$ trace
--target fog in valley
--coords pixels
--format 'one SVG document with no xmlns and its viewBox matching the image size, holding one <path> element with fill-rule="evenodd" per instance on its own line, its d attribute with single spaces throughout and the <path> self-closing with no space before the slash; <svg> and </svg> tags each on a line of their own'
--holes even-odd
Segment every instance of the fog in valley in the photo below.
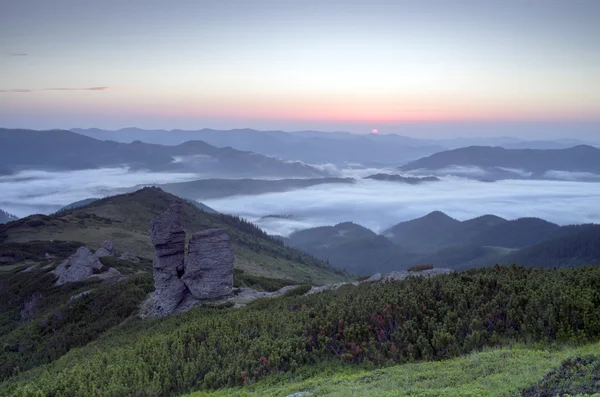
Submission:
<svg viewBox="0 0 600 397">
<path fill-rule="evenodd" d="M 163 183 L 197 179 L 199 175 L 190 173 L 162 173 L 142 171 L 132 171 L 127 168 L 109 168 L 105 169 L 96 169 L 56 172 L 36 170 L 23 171 L 13 175 L 0 176 L 0 208 L 19 217 L 23 217 L 35 213 L 41 213 L 46 214 L 54 212 L 67 205 L 77 201 L 95 197 L 100 198 L 117 193 L 123 188 L 130 187 L 140 184 Z"/>
<path fill-rule="evenodd" d="M 239 215 L 257 224 L 270 234 L 286 236 L 297 230 L 349 221 L 360 224 L 378 233 L 399 222 L 420 217 L 434 211 L 441 211 L 459 220 L 464 220 L 487 214 L 493 214 L 509 219 L 524 217 L 539 217 L 562 225 L 600 222 L 600 213 L 596 211 L 600 196 L 600 184 L 571 180 L 508 180 L 485 182 L 453 176 L 441 177 L 441 181 L 414 185 L 401 183 L 361 179 L 367 175 L 390 170 L 356 168 L 340 169 L 330 165 L 321 167 L 333 175 L 356 178 L 353 183 L 324 184 L 301 189 L 252 195 L 237 195 L 201 201 L 219 212 Z M 132 190 L 135 186 L 197 180 L 204 177 L 194 173 L 162 173 L 130 170 L 125 167 L 63 172 L 27 171 L 0 178 L 0 208 L 21 217 L 36 213 L 52 213 L 69 204 L 92 197 L 98 198 Z M 575 179 L 577 174 L 561 173 L 562 179 Z M 484 175 L 484 171 L 471 170 L 471 174 Z"/>
</svg>

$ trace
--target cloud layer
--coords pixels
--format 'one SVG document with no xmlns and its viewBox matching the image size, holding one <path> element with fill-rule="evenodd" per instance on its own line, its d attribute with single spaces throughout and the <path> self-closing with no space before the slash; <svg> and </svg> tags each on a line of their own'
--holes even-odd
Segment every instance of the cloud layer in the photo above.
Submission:
<svg viewBox="0 0 600 397">
<path fill-rule="evenodd" d="M 272 234 L 287 235 L 296 230 L 322 225 L 331 225 L 345 221 L 353 221 L 379 232 L 399 222 L 423 216 L 432 211 L 439 210 L 461 220 L 488 214 L 494 214 L 510 219 L 522 217 L 539 217 L 561 224 L 584 223 L 600 223 L 600 183 L 573 181 L 548 181 L 510 180 L 488 183 L 454 177 L 437 182 L 416 185 L 360 179 L 354 184 L 320 185 L 301 190 L 250 196 L 237 196 L 205 201 L 206 204 L 221 212 L 241 215 L 256 223 Z M 32 213 L 49 213 L 78 200 L 115 194 L 123 188 L 144 184 L 184 181 L 199 179 L 200 175 L 189 173 L 167 173 L 131 172 L 125 168 L 62 172 L 28 171 L 11 176 L 0 177 L 0 208 L 18 216 L 25 216 Z M 341 174 L 348 176 L 362 174 L 365 170 L 340 170 Z M 268 215 L 286 215 L 285 219 L 274 217 L 262 218 Z"/>
<path fill-rule="evenodd" d="M 6 89 L 0 90 L 1 93 L 30 93 L 34 92 L 53 91 L 102 91 L 109 90 L 111 87 L 97 87 L 75 88 L 60 87 L 56 88 L 52 88 L 32 89 L 27 88 L 11 89 Z"/>
<path fill-rule="evenodd" d="M 60 172 L 34 171 L 25 171 L 12 176 L 0 176 L 0 208 L 21 217 L 34 213 L 51 213 L 70 203 L 88 198 L 95 197 L 99 198 L 118 193 L 119 189 L 134 186 L 138 184 L 162 183 L 184 181 L 198 179 L 198 175 L 190 173 L 158 173 L 142 171 L 132 172 L 125 168 L 110 168 L 106 169 Z"/>
<path fill-rule="evenodd" d="M 440 210 L 460 220 L 464 220 L 486 214 L 494 214 L 510 219 L 522 217 L 539 217 L 561 224 L 600 222 L 600 209 L 597 205 L 600 200 L 600 184 L 568 181 L 530 181 L 510 180 L 491 183 L 456 178 L 414 186 L 391 182 L 360 180 L 355 185 L 321 185 L 302 190 L 253 196 L 241 196 L 205 201 L 205 203 L 218 211 L 237 214 L 256 222 L 270 233 L 286 235 L 293 231 L 313 226 L 330 225 L 345 221 L 353 221 L 379 232 L 397 223 L 423 216 L 432 211 Z M 293 219 L 259 218 L 269 215 L 292 214 Z"/>
</svg>

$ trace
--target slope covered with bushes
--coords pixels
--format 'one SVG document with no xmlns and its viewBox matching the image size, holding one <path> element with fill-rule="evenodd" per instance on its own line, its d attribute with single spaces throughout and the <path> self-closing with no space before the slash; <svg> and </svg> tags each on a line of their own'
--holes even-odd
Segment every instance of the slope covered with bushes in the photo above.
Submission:
<svg viewBox="0 0 600 397">
<path fill-rule="evenodd" d="M 334 291 L 306 296 L 293 296 L 257 301 L 242 309 L 219 308 L 198 308 L 182 315 L 162 320 L 135 320 L 110 331 L 97 341 L 70 352 L 49 366 L 38 368 L 11 379 L 0 386 L 0 392 L 10 395 L 113 395 L 166 396 L 194 390 L 249 385 L 268 375 L 291 374 L 303 368 L 324 363 L 349 364 L 377 367 L 413 361 L 448 359 L 490 346 L 499 346 L 516 341 L 539 343 L 565 342 L 574 343 L 597 341 L 600 336 L 600 269 L 594 267 L 554 270 L 527 269 L 515 267 L 495 267 L 445 275 L 433 278 L 412 277 L 406 280 L 372 285 L 346 286 Z"/>
</svg>

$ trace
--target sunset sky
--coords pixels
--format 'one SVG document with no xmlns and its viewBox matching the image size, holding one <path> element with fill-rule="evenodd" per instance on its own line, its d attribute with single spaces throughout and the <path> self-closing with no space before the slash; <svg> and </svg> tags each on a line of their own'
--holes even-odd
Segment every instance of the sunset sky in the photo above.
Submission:
<svg viewBox="0 0 600 397">
<path fill-rule="evenodd" d="M 178 1 L 4 0 L 0 6 L 0 127 L 53 128 L 91 127 L 116 128 L 135 126 L 146 128 L 229 128 L 342 130 L 367 133 L 376 128 L 381 133 L 402 132 L 402 125 L 467 125 L 489 126 L 489 133 L 508 135 L 529 125 L 542 137 L 541 126 L 558 126 L 574 136 L 589 137 L 600 134 L 600 0 L 418 0 L 372 1 L 252 0 Z"/>
</svg>

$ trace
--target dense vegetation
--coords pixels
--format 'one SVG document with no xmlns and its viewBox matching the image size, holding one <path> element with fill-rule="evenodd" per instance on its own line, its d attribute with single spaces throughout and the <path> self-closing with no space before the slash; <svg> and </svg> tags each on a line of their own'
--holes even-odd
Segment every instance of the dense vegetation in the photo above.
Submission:
<svg viewBox="0 0 600 397">
<path fill-rule="evenodd" d="M 95 339 L 106 330 L 117 325 L 138 311 L 139 305 L 149 292 L 153 290 L 153 283 L 150 274 L 135 275 L 121 282 L 106 284 L 95 281 L 72 283 L 61 286 L 54 286 L 55 277 L 47 271 L 32 271 L 24 272 L 20 268 L 13 271 L 5 271 L 0 274 L 0 342 L 0 379 L 4 379 L 36 366 L 52 362 L 66 353 L 73 347 L 82 346 Z"/>
<path fill-rule="evenodd" d="M 111 331 L 98 341 L 71 352 L 49 366 L 12 378 L 0 387 L 0 393 L 24 396 L 42 395 L 111 395 L 164 396 L 199 389 L 249 385 L 268 375 L 294 373 L 304 366 L 322 363 L 359 364 L 367 368 L 419 360 L 447 359 L 489 346 L 498 346 L 515 341 L 539 343 L 596 341 L 600 335 L 600 269 L 593 267 L 570 269 L 546 270 L 499 266 L 428 278 L 414 277 L 401 281 L 356 286 L 348 285 L 334 291 L 306 296 L 293 296 L 256 301 L 243 309 L 201 308 L 160 321 L 135 320 Z"/>
<path fill-rule="evenodd" d="M 548 397 L 570 395 L 590 395 L 596 393 L 600 393 L 600 356 L 590 355 L 588 356 L 572 358 L 562 363 L 560 367 L 550 372 L 536 385 L 526 390 L 523 394 L 524 397 Z"/>
</svg>

